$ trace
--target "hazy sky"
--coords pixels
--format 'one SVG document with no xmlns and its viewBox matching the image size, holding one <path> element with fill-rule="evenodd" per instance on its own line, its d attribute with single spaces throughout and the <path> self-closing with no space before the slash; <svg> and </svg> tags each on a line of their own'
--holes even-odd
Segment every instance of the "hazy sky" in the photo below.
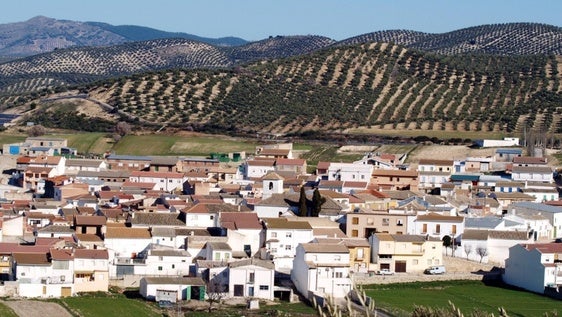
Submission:
<svg viewBox="0 0 562 317">
<path fill-rule="evenodd" d="M 338 40 L 365 33 L 393 29 L 407 29 L 426 32 L 441 33 L 461 28 L 483 24 L 515 22 L 535 22 L 562 26 L 562 0 L 352 0 L 281 0 L 277 1 L 267 0 L 111 0 L 2 0 L 0 12 L 0 24 L 24 21 L 38 15 L 67 20 L 104 22 L 116 25 L 142 25 L 166 31 L 184 32 L 207 37 L 237 36 L 249 40 L 258 40 L 273 35 L 322 35 Z"/>
</svg>

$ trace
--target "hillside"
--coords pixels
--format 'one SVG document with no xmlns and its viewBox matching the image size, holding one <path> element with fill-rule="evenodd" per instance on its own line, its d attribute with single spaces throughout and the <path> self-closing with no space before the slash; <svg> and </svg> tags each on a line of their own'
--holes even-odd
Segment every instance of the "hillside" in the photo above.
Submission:
<svg viewBox="0 0 562 317">
<path fill-rule="evenodd" d="M 140 26 L 114 26 L 106 23 L 90 22 L 82 22 L 63 20 L 58 20 L 42 16 L 37 16 L 27 21 L 7 24 L 0 24 L 0 60 L 6 60 L 51 52 L 56 49 L 62 49 L 72 47 L 83 47 L 90 46 L 95 47 L 122 44 L 128 42 L 153 40 L 167 38 L 181 38 L 219 46 L 238 45 L 247 44 L 245 40 L 232 37 L 215 39 L 207 38 L 185 33 L 167 32 Z"/>
<path fill-rule="evenodd" d="M 113 106 L 113 112 L 128 116 L 139 123 L 193 130 L 252 134 L 258 132 L 310 135 L 346 131 L 350 129 L 376 127 L 399 130 L 492 131 L 514 132 L 532 128 L 543 133 L 562 133 L 562 86 L 561 81 L 562 61 L 561 57 L 541 55 L 525 56 L 465 55 L 448 56 L 407 49 L 398 45 L 379 43 L 335 47 L 300 56 L 254 62 L 241 67 L 207 70 L 176 70 L 137 74 L 92 85 L 83 85 L 81 90 L 89 93 L 89 98 Z M 33 99 L 36 94 L 24 96 L 5 96 L 0 99 L 1 104 L 13 106 L 23 105 L 20 111 L 32 110 L 29 119 L 33 120 L 39 110 L 50 105 Z M 33 109 L 28 106 L 31 102 L 42 106 Z"/>
<path fill-rule="evenodd" d="M 275 37 L 236 47 L 215 46 L 200 42 L 183 39 L 163 39 L 140 42 L 133 42 L 105 47 L 79 47 L 57 50 L 50 53 L 41 54 L 0 64 L 0 94 L 16 94 L 43 89 L 47 87 L 68 86 L 82 84 L 105 78 L 122 76 L 142 72 L 169 69 L 222 68 L 257 60 L 281 58 L 306 54 L 322 48 L 335 42 L 328 38 L 316 36 L 291 36 L 289 37 Z"/>
<path fill-rule="evenodd" d="M 374 32 L 354 37 L 338 42 L 337 45 L 346 45 L 373 42 L 390 42 L 411 48 L 418 49 L 435 53 L 451 55 L 455 54 L 476 53 L 502 55 L 557 54 L 562 55 L 562 28 L 555 26 L 533 23 L 509 23 L 505 24 L 482 25 L 440 34 L 425 33 L 406 30 L 397 30 Z"/>
</svg>

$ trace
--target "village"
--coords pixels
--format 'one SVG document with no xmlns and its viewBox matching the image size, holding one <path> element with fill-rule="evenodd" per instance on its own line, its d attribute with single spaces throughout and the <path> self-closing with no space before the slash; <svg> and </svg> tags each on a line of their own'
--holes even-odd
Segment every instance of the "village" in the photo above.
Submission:
<svg viewBox="0 0 562 317">
<path fill-rule="evenodd" d="M 291 143 L 268 144 L 257 147 L 255 153 L 236 153 L 227 161 L 214 158 L 117 155 L 111 153 L 100 159 L 75 158 L 76 150 L 68 147 L 65 139 L 50 137 L 29 137 L 22 143 L 4 145 L 2 162 L 13 162 L 13 166 L 5 167 L 0 192 L 1 229 L 0 234 L 0 297 L 51 298 L 71 296 L 87 292 L 107 292 L 110 286 L 137 287 L 141 296 L 148 300 L 160 302 L 200 301 L 234 298 L 294 301 L 297 295 L 309 300 L 315 298 L 346 298 L 357 278 L 384 275 L 448 275 L 445 257 L 461 258 L 476 263 L 486 263 L 502 269 L 501 277 L 505 283 L 537 293 L 557 294 L 562 280 L 562 207 L 555 179 L 558 174 L 541 153 L 526 155 L 517 138 L 484 142 L 480 146 L 493 146 L 494 156 L 454 159 L 422 159 L 414 165 L 406 164 L 406 153 L 368 153 L 360 160 L 352 163 L 320 162 L 313 173 L 307 172 L 307 161 L 296 157 Z"/>
</svg>

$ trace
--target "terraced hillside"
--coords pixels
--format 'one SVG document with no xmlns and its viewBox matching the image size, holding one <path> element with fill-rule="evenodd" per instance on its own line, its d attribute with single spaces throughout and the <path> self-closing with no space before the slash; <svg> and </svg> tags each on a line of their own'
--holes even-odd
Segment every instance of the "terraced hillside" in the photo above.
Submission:
<svg viewBox="0 0 562 317">
<path fill-rule="evenodd" d="M 332 39 L 316 36 L 292 36 L 288 37 L 275 37 L 241 46 L 234 47 L 214 46 L 200 42 L 182 39 L 165 39 L 127 43 L 119 45 L 104 47 L 80 47 L 60 50 L 0 64 L 0 93 L 7 94 L 15 94 L 38 90 L 49 87 L 66 86 L 88 83 L 100 79 L 163 69 L 222 68 L 255 60 L 287 57 L 306 54 L 334 43 Z"/>
<path fill-rule="evenodd" d="M 440 34 L 423 33 L 406 30 L 397 30 L 374 32 L 354 37 L 341 41 L 336 45 L 346 45 L 373 42 L 391 42 L 408 47 L 441 54 L 449 54 L 480 53 L 500 55 L 556 54 L 562 55 L 562 28 L 555 26 L 533 23 L 508 23 L 506 24 L 482 25 Z"/>
<path fill-rule="evenodd" d="M 89 94 L 89 98 L 106 103 L 135 120 L 185 129 L 228 132 L 300 133 L 304 134 L 340 131 L 361 127 L 379 127 L 389 129 L 406 129 L 464 131 L 501 131 L 512 132 L 526 127 L 561 134 L 562 102 L 562 58 L 552 55 L 512 56 L 478 55 L 445 56 L 409 49 L 394 44 L 370 43 L 359 45 L 336 47 L 301 56 L 284 59 L 259 61 L 237 68 L 206 70 L 179 70 L 144 73 L 83 87 Z M 3 97 L 2 104 L 18 105 L 33 102 L 28 97 Z"/>
</svg>

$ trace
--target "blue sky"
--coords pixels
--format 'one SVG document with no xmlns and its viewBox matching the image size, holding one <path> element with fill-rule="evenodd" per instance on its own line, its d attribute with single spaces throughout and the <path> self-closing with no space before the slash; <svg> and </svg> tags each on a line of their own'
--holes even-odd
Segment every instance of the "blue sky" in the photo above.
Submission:
<svg viewBox="0 0 562 317">
<path fill-rule="evenodd" d="M 156 0 L 14 0 L 3 1 L 0 13 L 0 24 L 24 21 L 38 15 L 67 20 L 104 22 L 116 25 L 140 25 L 168 31 L 184 32 L 207 37 L 235 36 L 250 40 L 258 40 L 273 35 L 322 35 L 338 40 L 365 33 L 393 29 L 407 29 L 426 32 L 441 33 L 461 28 L 483 24 L 515 22 L 535 22 L 562 26 L 562 1 L 558 0 L 356 0 L 282 0 L 278 1 L 266 0 Z"/>
</svg>

